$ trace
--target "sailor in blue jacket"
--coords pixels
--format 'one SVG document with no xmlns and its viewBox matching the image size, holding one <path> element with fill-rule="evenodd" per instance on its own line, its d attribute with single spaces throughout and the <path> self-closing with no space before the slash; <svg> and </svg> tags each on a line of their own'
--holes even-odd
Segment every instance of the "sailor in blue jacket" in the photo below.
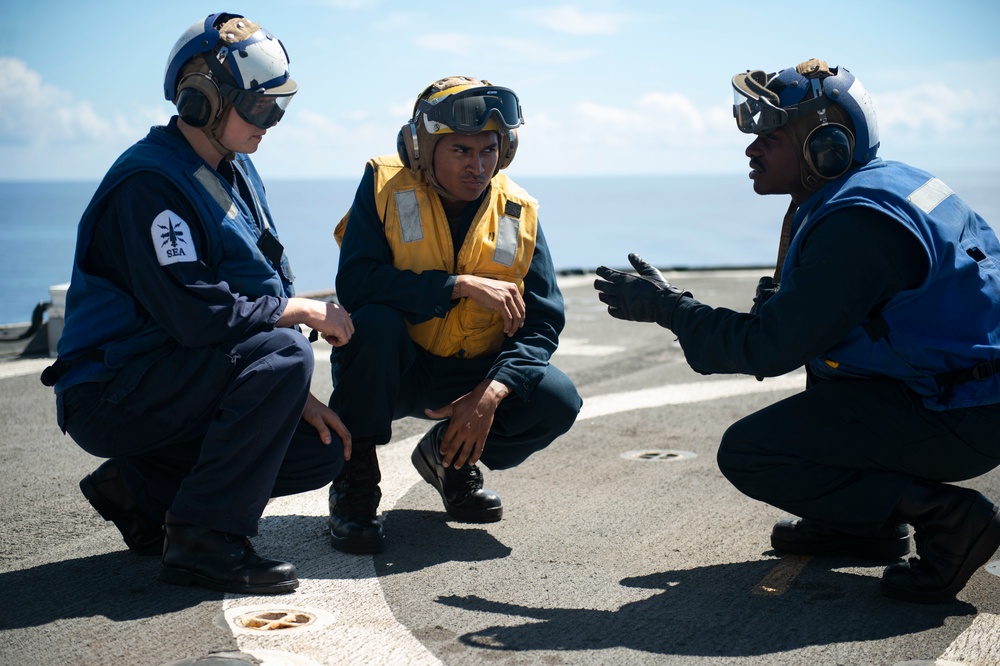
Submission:
<svg viewBox="0 0 1000 666">
<path fill-rule="evenodd" d="M 268 498 L 320 488 L 337 476 L 350 452 L 350 435 L 337 415 L 309 393 L 315 354 L 297 325 L 309 325 L 334 345 L 346 344 L 354 331 L 349 316 L 338 305 L 294 297 L 291 269 L 277 235 L 260 179 L 249 157 L 280 118 L 297 87 L 288 72 L 288 57 L 281 42 L 254 22 L 236 14 L 212 14 L 183 33 L 169 56 L 164 83 L 165 97 L 176 104 L 178 115 L 127 150 L 110 169 L 81 218 L 64 328 L 55 364 L 43 372 L 43 382 L 56 388 L 59 425 L 88 453 L 110 459 L 79 483 L 95 510 L 117 526 L 129 548 L 139 554 L 162 555 L 161 580 L 179 585 L 197 584 L 230 593 L 286 593 L 299 584 L 293 564 L 257 557 L 250 542 Z"/>
<path fill-rule="evenodd" d="M 913 527 L 917 557 L 886 567 L 880 589 L 885 596 L 928 603 L 951 600 L 1000 546 L 998 506 L 976 491 L 951 484 L 984 474 L 1000 464 L 1000 244 L 992 228 L 941 180 L 908 165 L 876 158 L 879 140 L 873 102 L 859 80 L 847 70 L 814 59 L 769 75 L 758 69 L 734 76 L 734 113 L 740 130 L 757 136 L 746 150 L 756 193 L 791 195 L 775 276 L 762 279 L 750 314 L 709 307 L 666 281 L 658 271 L 635 255 L 629 257 L 639 276 L 601 268 L 595 285 L 610 314 L 621 319 L 656 322 L 676 333 L 690 367 L 700 372 L 775 376 L 806 366 L 807 390 L 739 420 L 726 431 L 717 456 L 720 469 L 743 493 L 798 516 L 775 524 L 770 541 L 777 552 L 813 555 L 838 554 L 897 561 L 910 553 L 909 526 Z"/>
</svg>

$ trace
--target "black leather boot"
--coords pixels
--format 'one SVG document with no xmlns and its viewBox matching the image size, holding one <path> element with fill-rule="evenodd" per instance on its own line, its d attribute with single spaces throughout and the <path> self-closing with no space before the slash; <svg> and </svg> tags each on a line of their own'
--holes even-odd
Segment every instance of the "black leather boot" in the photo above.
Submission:
<svg viewBox="0 0 1000 666">
<path fill-rule="evenodd" d="M 483 488 L 483 476 L 477 465 L 466 465 L 458 469 L 443 466 L 440 451 L 440 439 L 447 425 L 446 421 L 437 424 L 428 431 L 418 444 L 411 456 L 411 461 L 424 480 L 436 488 L 441 496 L 446 510 L 450 516 L 459 521 L 477 523 L 486 523 L 499 521 L 502 517 L 502 501 L 495 492 Z"/>
<path fill-rule="evenodd" d="M 864 537 L 834 529 L 812 520 L 800 518 L 782 520 L 774 525 L 771 535 L 771 545 L 777 552 L 804 555 L 837 555 L 887 561 L 898 560 L 908 555 L 910 547 L 908 527 L 904 524 L 891 522 L 883 526 L 876 536 Z"/>
<path fill-rule="evenodd" d="M 89 475 L 83 478 L 79 484 L 81 491 L 90 503 L 106 521 L 112 522 L 120 532 L 129 549 L 139 555 L 162 555 L 164 538 L 163 533 L 163 516 L 149 507 L 143 507 L 122 478 L 118 461 L 110 458 Z"/>
<path fill-rule="evenodd" d="M 271 594 L 289 592 L 297 588 L 299 582 L 294 564 L 258 557 L 247 537 L 217 531 L 193 525 L 167 523 L 165 527 L 165 542 L 160 577 L 163 582 L 179 585 L 197 585 L 224 592 L 250 594 Z"/>
<path fill-rule="evenodd" d="M 329 528 L 332 545 L 339 551 L 356 554 L 368 554 L 382 552 L 385 548 L 384 527 L 376 515 L 382 494 L 378 484 L 381 478 L 374 442 L 354 441 L 350 460 L 346 461 L 343 471 L 331 485 L 329 493 Z"/>
<path fill-rule="evenodd" d="M 966 584 L 976 570 L 987 562 L 1000 545 L 1000 518 L 997 506 L 981 494 L 971 489 L 939 483 L 917 480 L 907 486 L 893 514 L 893 519 L 913 525 L 917 558 L 888 566 L 883 573 L 881 591 L 883 595 L 903 600 L 924 603 L 938 603 L 951 600 Z"/>
</svg>

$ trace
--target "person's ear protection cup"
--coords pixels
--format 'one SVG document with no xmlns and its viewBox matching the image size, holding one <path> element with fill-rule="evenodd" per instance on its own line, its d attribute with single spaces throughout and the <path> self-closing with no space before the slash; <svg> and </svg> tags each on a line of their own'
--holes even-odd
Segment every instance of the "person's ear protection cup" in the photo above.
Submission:
<svg viewBox="0 0 1000 666">
<path fill-rule="evenodd" d="M 416 125 L 411 121 L 403 125 L 397 136 L 396 146 L 398 155 L 404 165 L 415 172 L 419 163 L 419 144 L 417 134 Z"/>
<path fill-rule="evenodd" d="M 851 166 L 855 143 L 855 139 L 852 133 L 846 126 L 836 123 L 825 123 L 818 126 L 811 131 L 803 143 L 803 155 L 806 162 L 813 171 L 824 179 L 835 179 L 847 172 Z"/>
<path fill-rule="evenodd" d="M 178 115 L 184 122 L 193 127 L 202 128 L 208 125 L 217 118 L 222 106 L 222 99 L 220 90 L 210 75 L 200 72 L 194 72 L 184 77 L 179 83 L 176 104 Z"/>
<path fill-rule="evenodd" d="M 516 153 L 518 142 L 517 130 L 506 130 L 506 141 L 503 140 L 504 133 L 500 132 L 501 137 L 500 146 L 501 153 L 498 162 L 497 171 L 507 168 L 512 162 Z"/>
</svg>

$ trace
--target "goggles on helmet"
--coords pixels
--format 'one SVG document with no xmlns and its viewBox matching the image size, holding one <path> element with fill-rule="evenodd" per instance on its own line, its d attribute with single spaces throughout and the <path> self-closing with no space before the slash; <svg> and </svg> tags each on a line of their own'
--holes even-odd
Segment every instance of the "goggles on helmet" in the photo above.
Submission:
<svg viewBox="0 0 1000 666">
<path fill-rule="evenodd" d="M 766 84 L 774 75 L 765 75 L 761 70 L 734 75 L 732 82 L 734 96 L 733 113 L 740 131 L 747 133 L 761 134 L 768 133 L 802 116 L 823 110 L 828 104 L 824 96 L 818 96 L 798 104 L 783 107 L 777 106 L 779 99 L 777 94 L 766 88 Z"/>
<path fill-rule="evenodd" d="M 417 107 L 417 114 L 424 113 L 425 123 L 431 133 L 439 132 L 441 124 L 458 133 L 475 133 L 484 130 L 492 119 L 503 129 L 514 129 L 524 123 L 517 95 L 510 89 L 499 87 L 480 87 L 471 88 L 433 100 L 422 100 Z"/>
<path fill-rule="evenodd" d="M 249 90 L 242 89 L 233 75 L 221 65 L 220 58 L 225 59 L 229 52 L 224 47 L 216 58 L 204 52 L 202 55 L 209 68 L 216 78 L 220 93 L 232 103 L 238 114 L 245 121 L 261 129 L 270 129 L 280 120 L 297 89 L 296 83 L 286 75 L 278 78 L 280 85 L 270 89 L 262 87 Z"/>
<path fill-rule="evenodd" d="M 222 84 L 219 91 L 232 103 L 238 114 L 245 121 L 261 129 L 267 129 L 274 126 L 282 117 L 295 92 L 281 95 L 270 95 L 262 92 L 242 90 L 229 84 Z"/>
<path fill-rule="evenodd" d="M 739 130 L 745 133 L 760 134 L 770 132 L 788 122 L 788 113 L 784 110 L 774 106 L 766 99 L 752 98 L 734 87 L 734 99 L 733 110 Z"/>
</svg>

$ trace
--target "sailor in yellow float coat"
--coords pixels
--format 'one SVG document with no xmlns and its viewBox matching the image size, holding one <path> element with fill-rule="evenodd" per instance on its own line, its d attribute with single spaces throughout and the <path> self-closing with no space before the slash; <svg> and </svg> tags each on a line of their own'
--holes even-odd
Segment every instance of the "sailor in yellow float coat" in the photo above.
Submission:
<svg viewBox="0 0 1000 666">
<path fill-rule="evenodd" d="M 448 220 L 439 197 L 406 167 L 396 155 L 371 159 L 369 163 L 375 176 L 375 198 L 377 210 L 383 211 L 385 236 L 393 253 L 393 264 L 396 268 L 421 273 L 428 269 L 453 274 L 479 275 L 515 283 L 523 296 L 524 282 L 534 251 L 537 226 L 537 201 L 501 172 L 494 177 L 485 200 L 481 204 L 461 247 L 456 253 Z M 504 321 L 498 313 L 467 298 L 460 300 L 444 317 L 408 324 L 410 336 L 416 343 L 436 356 L 472 358 L 499 351 L 504 335 Z M 342 219 L 335 233 L 339 245 L 342 241 L 349 214 Z"/>
<path fill-rule="evenodd" d="M 353 435 L 352 457 L 330 489 L 330 530 L 333 546 L 348 553 L 380 552 L 385 546 L 384 530 L 377 516 L 380 476 L 375 446 L 390 441 L 392 420 L 408 416 L 439 420 L 416 447 L 411 460 L 424 479 L 437 489 L 451 518 L 471 522 L 500 521 L 502 504 L 495 492 L 484 489 L 478 461 L 495 470 L 514 467 L 570 429 L 583 402 L 569 377 L 548 363 L 565 321 L 562 297 L 538 217 L 538 203 L 499 170 L 511 164 L 517 145 L 516 129 L 522 121 L 518 99 L 512 91 L 473 78 L 452 77 L 433 83 L 418 98 L 412 118 L 400 131 L 397 155 L 370 159 L 351 208 L 334 232 L 341 249 L 337 275 L 338 299 L 351 314 L 356 330 L 351 342 L 331 354 L 334 388 L 330 402 Z"/>
</svg>

